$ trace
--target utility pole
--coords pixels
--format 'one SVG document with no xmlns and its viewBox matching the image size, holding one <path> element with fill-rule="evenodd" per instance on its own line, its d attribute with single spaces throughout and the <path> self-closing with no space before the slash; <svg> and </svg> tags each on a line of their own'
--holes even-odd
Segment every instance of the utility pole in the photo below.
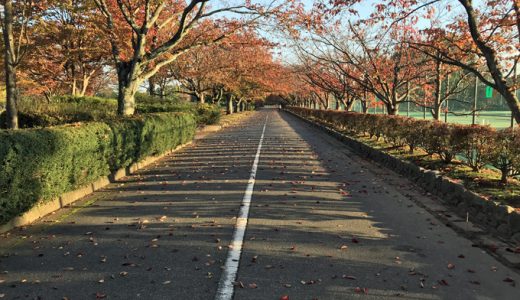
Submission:
<svg viewBox="0 0 520 300">
<path fill-rule="evenodd" d="M 445 116 L 444 120 L 446 124 L 448 121 L 449 102 L 449 90 L 450 78 L 450 74 L 447 74 L 447 78 L 446 93 L 447 94 L 445 102 Z"/>
<path fill-rule="evenodd" d="M 475 76 L 475 89 L 473 105 L 472 118 L 472 125 L 475 125 L 476 123 L 476 116 L 477 106 L 478 88 L 478 76 Z"/>
<path fill-rule="evenodd" d="M 410 106 L 409 97 L 409 84 L 410 84 L 408 80 L 407 85 L 407 92 L 406 96 L 407 108 L 407 117 L 409 117 Z"/>
<path fill-rule="evenodd" d="M 423 119 L 426 119 L 426 101 L 424 98 L 423 103 Z"/>
<path fill-rule="evenodd" d="M 514 78 L 514 86 L 516 86 L 518 73 L 517 74 L 518 67 L 515 63 Z M 513 115 L 512 110 L 511 113 L 511 122 L 510 124 L 511 128 L 514 128 L 515 124 L 514 116 Z M 517 89 L 515 89 L 515 95 L 517 95 Z"/>
</svg>

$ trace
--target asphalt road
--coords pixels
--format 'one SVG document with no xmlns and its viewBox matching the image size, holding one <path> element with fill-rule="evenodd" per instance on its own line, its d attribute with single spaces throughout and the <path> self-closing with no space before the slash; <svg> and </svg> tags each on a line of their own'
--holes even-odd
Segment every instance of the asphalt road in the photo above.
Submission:
<svg viewBox="0 0 520 300">
<path fill-rule="evenodd" d="M 519 275 L 444 225 L 414 201 L 432 201 L 408 181 L 389 171 L 362 160 L 333 138 L 289 115 L 273 110 L 263 110 L 241 123 L 206 137 L 134 175 L 93 194 L 70 208 L 62 210 L 28 227 L 0 237 L 0 299 L 214 299 L 222 275 L 228 267 L 226 260 L 236 221 L 247 186 L 251 184 L 251 171 L 266 118 L 267 122 L 251 199 L 248 221 L 234 289 L 234 299 L 520 299 Z"/>
</svg>

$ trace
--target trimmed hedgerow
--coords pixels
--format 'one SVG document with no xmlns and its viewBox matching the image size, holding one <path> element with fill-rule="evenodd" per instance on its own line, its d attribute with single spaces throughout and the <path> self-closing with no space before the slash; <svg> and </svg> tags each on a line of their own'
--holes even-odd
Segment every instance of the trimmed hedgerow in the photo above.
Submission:
<svg viewBox="0 0 520 300">
<path fill-rule="evenodd" d="M 148 156 L 162 153 L 174 148 L 192 139 L 196 128 L 195 116 L 187 113 L 161 113 L 109 121 L 67 125 L 48 128 L 11 131 L 0 131 L 0 225 L 34 206 L 38 202 L 52 199 L 64 193 L 93 182 L 100 177 L 108 175 L 112 171 L 126 167 Z"/>
<path fill-rule="evenodd" d="M 197 104 L 185 102 L 171 101 L 151 101 L 150 100 L 146 101 L 138 102 L 137 107 L 137 112 L 141 114 L 157 112 L 192 112 L 196 117 L 198 125 L 207 125 L 216 124 L 220 120 L 221 114 L 220 109 L 218 105 L 203 103 L 197 103 Z"/>
<path fill-rule="evenodd" d="M 48 127 L 74 123 L 79 122 L 102 122 L 116 118 L 117 104 L 117 100 L 109 98 L 91 97 L 58 96 L 52 98 L 50 102 L 35 98 L 22 98 L 19 104 L 19 111 L 18 116 L 20 128 L 29 128 Z M 171 99 L 162 99 L 152 96 L 140 95 L 137 101 L 137 114 L 159 113 L 166 112 L 181 112 L 192 113 L 196 118 L 198 125 L 208 125 L 218 123 L 221 113 L 219 106 L 214 104 L 185 102 Z M 6 115 L 0 108 L 0 128 L 5 122 Z"/>
<path fill-rule="evenodd" d="M 418 146 L 431 155 L 436 154 L 446 163 L 450 163 L 457 155 L 463 156 L 462 163 L 477 171 L 486 165 L 491 165 L 502 172 L 502 182 L 506 182 L 508 177 L 520 174 L 520 131 L 511 129 L 498 131 L 488 126 L 447 124 L 442 122 L 421 120 L 399 116 L 379 115 L 348 112 L 316 110 L 296 107 L 291 107 L 290 110 L 304 117 L 316 119 L 351 133 L 363 135 L 367 134 L 371 137 L 382 138 L 397 147 L 407 145 L 412 153 Z"/>
</svg>

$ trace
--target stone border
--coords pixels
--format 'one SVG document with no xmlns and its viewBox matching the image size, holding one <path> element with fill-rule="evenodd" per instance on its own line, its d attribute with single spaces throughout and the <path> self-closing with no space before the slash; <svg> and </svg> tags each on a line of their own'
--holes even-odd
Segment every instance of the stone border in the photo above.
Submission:
<svg viewBox="0 0 520 300">
<path fill-rule="evenodd" d="M 401 160 L 391 155 L 379 150 L 373 148 L 361 142 L 339 132 L 320 123 L 308 119 L 286 109 L 285 111 L 309 124 L 322 130 L 341 141 L 348 146 L 357 154 L 364 158 L 377 162 L 399 174 L 407 177 L 415 182 L 428 192 L 439 197 L 443 203 L 447 204 L 456 208 L 456 212 L 465 219 L 467 216 L 473 222 L 484 227 L 494 233 L 520 245 L 520 214 L 513 207 L 489 200 L 467 189 L 461 184 L 441 175 L 438 171 L 425 169 L 409 162 Z"/>
<path fill-rule="evenodd" d="M 107 176 L 102 176 L 95 181 L 89 184 L 72 191 L 63 194 L 55 199 L 37 204 L 28 211 L 19 216 L 12 219 L 7 223 L 0 226 L 0 235 L 15 228 L 28 225 L 39 219 L 60 209 L 66 207 L 76 201 L 96 191 L 105 187 L 111 183 L 116 182 L 122 178 L 133 174 L 137 171 L 191 144 L 192 140 L 171 150 L 156 156 L 150 156 L 125 168 L 121 168 Z M 194 140 L 202 138 L 208 134 L 220 130 L 224 127 L 220 125 L 208 125 L 198 129 L 194 136 Z"/>
</svg>

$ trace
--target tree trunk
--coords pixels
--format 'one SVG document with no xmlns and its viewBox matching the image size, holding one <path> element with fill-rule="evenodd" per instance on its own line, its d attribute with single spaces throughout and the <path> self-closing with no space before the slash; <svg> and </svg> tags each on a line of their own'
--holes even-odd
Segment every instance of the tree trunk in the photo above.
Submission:
<svg viewBox="0 0 520 300">
<path fill-rule="evenodd" d="M 142 81 L 137 77 L 135 70 L 139 67 L 136 63 L 132 69 L 131 63 L 125 63 L 118 66 L 118 114 L 126 116 L 133 115 L 135 112 L 135 95 Z"/>
<path fill-rule="evenodd" d="M 227 107 L 227 114 L 232 114 L 234 113 L 233 100 L 233 96 L 230 96 L 228 100 Z"/>
<path fill-rule="evenodd" d="M 13 5 L 12 0 L 6 0 L 4 6 L 3 34 L 4 40 L 4 58 L 6 94 L 6 128 L 14 129 L 18 129 L 18 115 L 17 106 L 19 95 L 16 76 L 16 56 L 14 44 L 13 27 Z"/>
<path fill-rule="evenodd" d="M 77 96 L 77 82 L 76 78 L 73 78 L 72 82 L 71 95 L 75 97 Z"/>
<path fill-rule="evenodd" d="M 398 107 L 392 104 L 386 104 L 387 112 L 388 115 L 397 115 L 398 113 Z"/>
<path fill-rule="evenodd" d="M 504 184 L 504 185 L 508 183 L 509 168 L 505 167 L 501 169 L 501 178 L 500 183 Z"/>
<path fill-rule="evenodd" d="M 155 95 L 155 91 L 156 87 L 154 78 L 152 76 L 150 79 L 149 77 L 148 84 L 148 93 L 150 96 L 154 96 Z"/>
<path fill-rule="evenodd" d="M 516 92 L 512 85 L 508 85 L 507 81 L 501 69 L 501 64 L 498 59 L 497 51 L 489 46 L 479 30 L 479 25 L 477 14 L 474 9 L 474 5 L 472 0 L 458 0 L 463 5 L 467 15 L 467 20 L 470 33 L 474 42 L 481 52 L 485 59 L 490 74 L 496 86 L 497 91 L 501 94 L 508 105 L 517 124 L 520 124 L 520 101 L 516 95 Z M 515 2 L 515 4 L 515 10 L 517 7 Z"/>
<path fill-rule="evenodd" d="M 203 92 L 199 92 L 201 93 L 197 93 L 198 102 L 201 103 L 205 103 L 205 93 Z"/>
<path fill-rule="evenodd" d="M 436 64 L 435 91 L 434 98 L 435 96 L 432 114 L 434 120 L 439 120 L 440 118 L 441 103 L 442 99 L 441 97 L 442 87 L 441 70 L 442 72 L 442 63 L 439 59 L 438 61 L 437 59 Z"/>
</svg>

